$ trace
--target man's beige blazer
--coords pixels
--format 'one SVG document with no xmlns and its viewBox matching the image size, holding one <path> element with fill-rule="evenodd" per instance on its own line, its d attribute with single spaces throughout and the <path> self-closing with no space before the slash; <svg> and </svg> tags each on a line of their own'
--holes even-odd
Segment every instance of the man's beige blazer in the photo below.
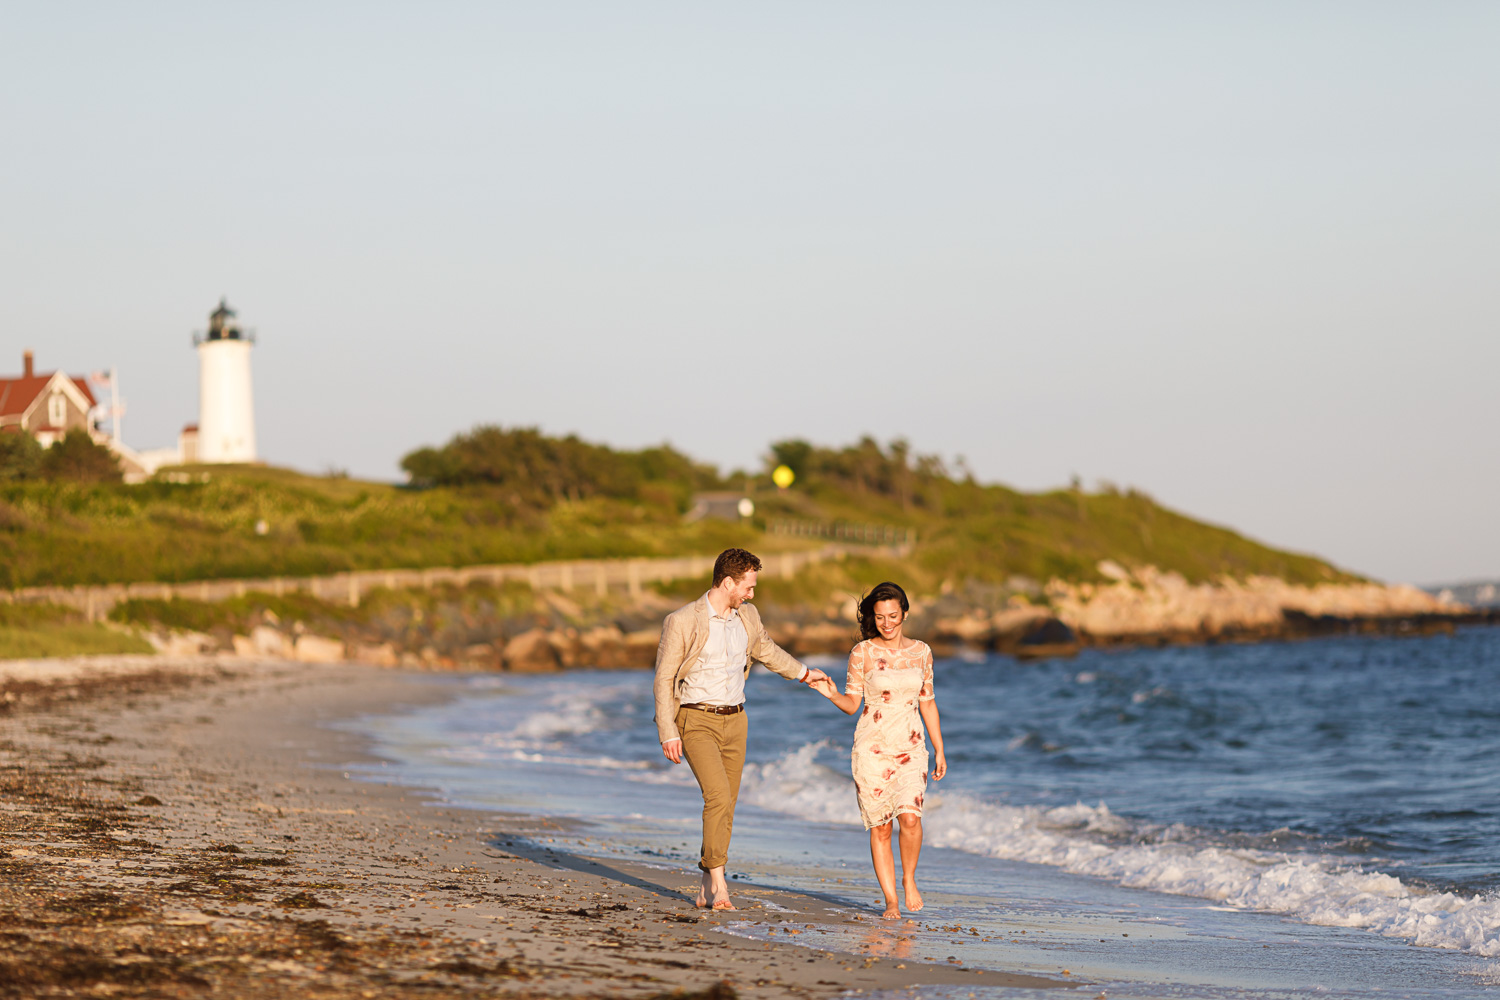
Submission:
<svg viewBox="0 0 1500 1000">
<path fill-rule="evenodd" d="M 705 599 L 701 598 L 667 616 L 664 622 L 656 659 L 654 690 L 655 700 L 655 718 L 661 743 L 681 738 L 674 721 L 680 706 L 680 690 L 688 671 L 696 665 L 708 638 L 710 612 Z M 775 673 L 794 680 L 800 678 L 805 668 L 801 663 L 774 643 L 768 635 L 754 606 L 746 602 L 738 610 L 748 638 L 745 669 L 747 677 L 753 662 L 760 662 Z"/>
</svg>

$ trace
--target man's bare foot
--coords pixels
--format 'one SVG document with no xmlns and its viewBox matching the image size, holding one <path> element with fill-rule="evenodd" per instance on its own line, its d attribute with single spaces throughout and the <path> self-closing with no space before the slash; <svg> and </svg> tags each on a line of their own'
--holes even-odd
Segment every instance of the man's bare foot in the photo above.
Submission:
<svg viewBox="0 0 1500 1000">
<path fill-rule="evenodd" d="M 716 910 L 735 910 L 737 909 L 729 898 L 726 892 L 722 898 L 716 897 L 712 904 L 712 908 Z"/>
<path fill-rule="evenodd" d="M 901 915 L 897 902 L 894 900 L 887 901 L 885 912 L 882 913 L 882 919 L 899 919 Z"/>
<path fill-rule="evenodd" d="M 904 883 L 903 888 L 906 904 L 906 909 L 911 912 L 920 912 L 923 908 L 923 898 L 913 881 L 909 883 Z"/>
<path fill-rule="evenodd" d="M 706 872 L 702 879 L 697 897 L 694 904 L 696 908 L 702 909 L 708 907 L 711 893 L 711 886 L 709 877 Z"/>
</svg>

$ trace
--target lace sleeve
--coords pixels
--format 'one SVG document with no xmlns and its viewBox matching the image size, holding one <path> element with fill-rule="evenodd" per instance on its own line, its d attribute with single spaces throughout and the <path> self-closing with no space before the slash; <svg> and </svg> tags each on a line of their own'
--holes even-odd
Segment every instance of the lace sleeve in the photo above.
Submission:
<svg viewBox="0 0 1500 1000">
<path fill-rule="evenodd" d="M 931 701 L 935 699 L 933 680 L 933 668 L 934 662 L 932 653 L 929 647 L 926 654 L 925 661 L 922 668 L 922 684 L 918 696 L 918 701 Z"/>
<path fill-rule="evenodd" d="M 865 662 L 863 644 L 855 646 L 851 651 L 848 666 L 844 694 L 862 699 L 865 679 Z"/>
</svg>

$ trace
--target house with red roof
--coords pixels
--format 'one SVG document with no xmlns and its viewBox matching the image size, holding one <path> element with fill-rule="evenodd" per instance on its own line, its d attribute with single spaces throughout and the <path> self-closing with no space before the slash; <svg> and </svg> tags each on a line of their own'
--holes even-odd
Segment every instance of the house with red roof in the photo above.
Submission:
<svg viewBox="0 0 1500 1000">
<path fill-rule="evenodd" d="M 96 440 L 101 439 L 96 412 L 98 404 L 89 388 L 85 377 L 69 375 L 60 371 L 41 373 L 35 371 L 33 353 L 29 349 L 23 353 L 23 370 L 20 376 L 0 377 L 0 432 L 20 432 L 32 435 L 46 448 L 72 430 L 84 429 Z"/>
</svg>

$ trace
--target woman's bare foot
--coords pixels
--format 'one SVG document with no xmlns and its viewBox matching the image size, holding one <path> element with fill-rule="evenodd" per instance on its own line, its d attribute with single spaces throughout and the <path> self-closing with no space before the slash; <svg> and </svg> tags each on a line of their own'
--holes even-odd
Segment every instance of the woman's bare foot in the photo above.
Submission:
<svg viewBox="0 0 1500 1000">
<path fill-rule="evenodd" d="M 903 890 L 906 902 L 906 909 L 911 912 L 918 912 L 922 910 L 923 906 L 923 899 L 914 882 L 904 882 L 903 886 Z"/>
<path fill-rule="evenodd" d="M 712 908 L 716 910 L 735 910 L 736 908 L 730 900 L 727 883 L 720 879 L 710 881 L 707 887 L 712 900 Z"/>
<path fill-rule="evenodd" d="M 886 904 L 886 908 L 882 915 L 882 919 L 899 919 L 901 915 L 897 902 L 894 900 L 888 900 Z"/>
<path fill-rule="evenodd" d="M 704 872 L 698 895 L 694 905 L 698 908 L 711 908 L 717 910 L 735 910 L 736 908 L 730 900 L 727 884 L 722 877 L 722 868 L 717 870 Z"/>
</svg>

